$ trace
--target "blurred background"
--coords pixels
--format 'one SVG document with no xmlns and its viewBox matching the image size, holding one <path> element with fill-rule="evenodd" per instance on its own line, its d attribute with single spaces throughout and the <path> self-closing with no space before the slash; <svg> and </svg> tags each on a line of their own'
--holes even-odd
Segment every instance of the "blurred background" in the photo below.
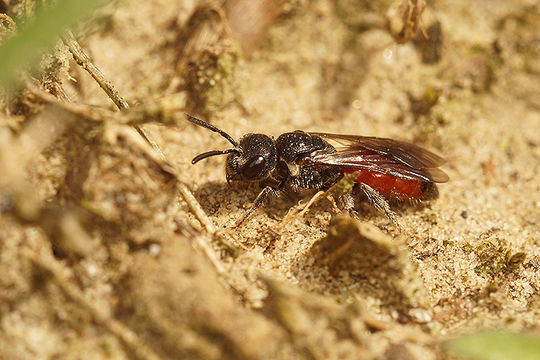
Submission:
<svg viewBox="0 0 540 360">
<path fill-rule="evenodd" d="M 540 10 L 537 1 L 312 0 L 142 1 L 0 0 L 0 321 L 0 358 L 11 359 L 516 359 L 540 359 L 540 247 Z M 224 138 L 186 122 L 184 112 L 200 117 L 238 138 L 253 131 L 274 136 L 296 130 L 388 137 L 413 142 L 445 156 L 450 182 L 439 186 L 439 200 L 421 204 L 393 203 L 402 227 L 398 228 L 364 202 L 358 202 L 359 221 L 336 215 L 328 201 L 318 201 L 304 216 L 282 223 L 290 210 L 313 194 L 288 194 L 272 199 L 239 229 L 230 228 L 251 205 L 260 188 L 255 184 L 226 184 L 223 157 L 213 157 L 192 167 L 190 161 L 198 153 L 228 147 Z"/>
</svg>

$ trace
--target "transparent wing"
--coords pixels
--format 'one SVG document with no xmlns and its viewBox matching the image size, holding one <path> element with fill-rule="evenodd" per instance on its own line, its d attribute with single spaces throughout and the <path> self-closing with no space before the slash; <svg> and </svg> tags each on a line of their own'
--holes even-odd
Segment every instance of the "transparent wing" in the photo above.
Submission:
<svg viewBox="0 0 540 360">
<path fill-rule="evenodd" d="M 330 165 L 350 169 L 367 170 L 384 173 L 403 178 L 441 183 L 449 180 L 448 175 L 438 167 L 445 163 L 445 159 L 427 150 L 416 145 L 396 140 L 384 138 L 320 133 L 309 133 L 338 144 L 336 153 L 316 152 L 310 156 L 309 161 L 317 165 Z"/>
</svg>

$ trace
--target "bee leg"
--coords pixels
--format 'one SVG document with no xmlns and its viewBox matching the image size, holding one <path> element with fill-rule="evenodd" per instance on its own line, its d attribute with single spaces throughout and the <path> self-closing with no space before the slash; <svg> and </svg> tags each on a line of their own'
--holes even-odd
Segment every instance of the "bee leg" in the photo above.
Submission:
<svg viewBox="0 0 540 360">
<path fill-rule="evenodd" d="M 379 211 L 384 213 L 393 224 L 399 227 L 400 225 L 396 217 L 396 213 L 391 210 L 388 201 L 384 197 L 371 187 L 367 184 L 361 183 L 360 186 L 364 193 L 375 208 Z"/>
<path fill-rule="evenodd" d="M 299 204 L 296 209 L 297 213 L 295 214 L 294 214 L 293 218 L 302 217 L 319 198 L 325 194 L 325 192 L 321 190 L 320 190 L 305 204 Z"/>
<path fill-rule="evenodd" d="M 340 207 L 336 202 L 335 197 L 327 191 L 326 198 L 330 203 L 332 207 L 332 209 L 336 214 L 340 214 L 342 211 Z"/>
<path fill-rule="evenodd" d="M 255 199 L 254 203 L 251 208 L 247 211 L 243 217 L 233 225 L 233 228 L 236 228 L 240 226 L 248 217 L 252 215 L 254 211 L 261 207 L 268 196 L 268 195 L 272 193 L 276 196 L 279 194 L 279 189 L 276 189 L 270 186 L 266 186 L 257 196 Z"/>
<path fill-rule="evenodd" d="M 287 214 L 282 220 L 274 229 L 276 231 L 282 228 L 291 221 L 300 217 L 304 216 L 311 206 L 321 198 L 326 193 L 320 189 L 306 204 L 300 204 L 296 207 L 291 208 Z"/>
<path fill-rule="evenodd" d="M 354 197 L 352 193 L 353 192 L 348 192 L 343 195 L 340 198 L 343 209 L 347 211 L 351 217 L 355 219 L 359 219 L 358 213 L 359 212 L 355 210 L 355 204 Z"/>
</svg>

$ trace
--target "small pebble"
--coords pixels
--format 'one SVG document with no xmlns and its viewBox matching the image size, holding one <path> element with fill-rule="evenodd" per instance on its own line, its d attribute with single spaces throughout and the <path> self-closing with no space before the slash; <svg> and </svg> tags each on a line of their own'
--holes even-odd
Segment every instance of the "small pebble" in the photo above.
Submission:
<svg viewBox="0 0 540 360">
<path fill-rule="evenodd" d="M 155 257 L 159 255 L 161 250 L 161 246 L 158 244 L 151 244 L 149 247 L 149 251 L 150 255 Z"/>
<path fill-rule="evenodd" d="M 409 311 L 409 315 L 414 318 L 417 322 L 422 323 L 427 323 L 431 321 L 432 317 L 430 313 L 426 310 L 422 308 L 414 308 Z"/>
</svg>

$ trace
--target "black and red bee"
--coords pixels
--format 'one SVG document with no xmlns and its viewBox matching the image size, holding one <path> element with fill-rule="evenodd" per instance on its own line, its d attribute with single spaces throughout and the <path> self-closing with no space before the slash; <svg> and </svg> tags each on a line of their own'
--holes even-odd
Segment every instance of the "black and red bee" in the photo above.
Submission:
<svg viewBox="0 0 540 360">
<path fill-rule="evenodd" d="M 384 138 L 297 131 L 282 134 L 276 139 L 263 134 L 246 134 L 238 142 L 225 132 L 201 120 L 186 114 L 189 121 L 220 134 L 234 146 L 230 149 L 209 151 L 198 155 L 192 160 L 192 164 L 212 156 L 228 154 L 226 161 L 226 176 L 228 183 L 232 180 L 247 181 L 259 181 L 264 187 L 255 199 L 254 204 L 242 220 L 246 219 L 254 210 L 261 206 L 270 193 L 277 193 L 286 187 L 325 190 L 330 188 L 348 174 L 352 174 L 357 187 L 361 189 L 376 208 L 384 212 L 392 221 L 396 222 L 386 199 L 418 201 L 436 198 L 438 194 L 436 183 L 444 183 L 450 179 L 439 167 L 446 161 L 441 157 L 416 145 L 400 141 Z M 344 202 L 348 210 L 352 210 L 354 204 L 350 192 Z M 335 147 L 330 142 L 336 143 Z"/>
</svg>

